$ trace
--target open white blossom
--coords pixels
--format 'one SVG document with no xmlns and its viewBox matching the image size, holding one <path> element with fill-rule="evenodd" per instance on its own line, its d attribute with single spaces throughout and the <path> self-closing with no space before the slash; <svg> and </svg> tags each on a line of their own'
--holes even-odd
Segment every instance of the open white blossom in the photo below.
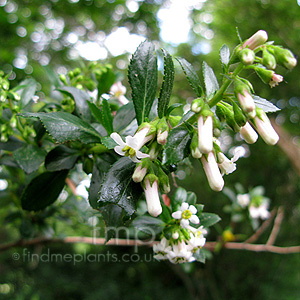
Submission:
<svg viewBox="0 0 300 300">
<path fill-rule="evenodd" d="M 173 264 L 181 263 L 192 262 L 196 260 L 193 256 L 193 252 L 192 251 L 188 249 L 187 244 L 186 245 L 183 241 L 181 242 L 173 245 L 172 250 L 168 252 L 167 256 L 170 262 L 175 263 Z"/>
<path fill-rule="evenodd" d="M 189 226 L 189 222 L 190 222 L 194 224 L 198 224 L 201 222 L 200 221 L 197 215 L 196 216 L 197 211 L 196 207 L 185 202 L 181 204 L 181 206 L 178 211 L 172 213 L 172 217 L 176 219 L 180 220 L 180 223 L 183 228 L 187 228 Z"/>
<path fill-rule="evenodd" d="M 161 238 L 163 239 L 159 242 L 161 243 L 155 244 L 153 246 L 153 251 L 157 254 L 153 256 L 155 257 L 154 258 L 158 260 L 164 260 L 168 259 L 167 255 L 172 249 L 173 248 L 169 245 L 169 241 L 165 238 Z"/>
<path fill-rule="evenodd" d="M 270 217 L 270 213 L 268 210 L 269 205 L 267 202 L 263 202 L 262 204 L 258 206 L 252 205 L 249 206 L 249 213 L 251 218 L 256 219 L 260 218 L 260 219 L 264 220 Z"/>
<path fill-rule="evenodd" d="M 114 151 L 120 155 L 123 156 L 128 156 L 134 163 L 140 162 L 140 159 L 145 158 L 150 156 L 138 150 L 147 142 L 153 138 L 153 135 L 147 136 L 146 129 L 148 133 L 148 131 L 145 127 L 146 130 L 143 129 L 132 137 L 130 135 L 125 138 L 125 142 L 124 142 L 119 134 L 115 132 L 110 135 L 110 137 L 119 145 L 114 147 Z M 143 131 L 142 134 L 140 132 Z"/>
<path fill-rule="evenodd" d="M 235 171 L 236 170 L 236 166 L 235 162 L 240 158 L 241 154 L 240 150 L 239 152 L 238 150 L 231 159 L 229 159 L 221 152 L 218 153 L 218 158 L 219 162 L 218 165 L 221 171 L 222 175 L 226 174 L 227 175 Z"/>
<path fill-rule="evenodd" d="M 110 89 L 110 93 L 112 94 L 119 100 L 120 104 L 124 105 L 128 103 L 129 103 L 128 99 L 124 96 L 126 92 L 126 87 L 122 85 L 122 83 L 120 81 L 113 84 Z"/>
<path fill-rule="evenodd" d="M 203 234 L 207 234 L 207 230 L 202 227 L 204 226 L 201 226 L 198 228 L 197 229 L 190 226 L 189 228 L 192 233 L 190 235 L 190 239 L 188 242 L 188 247 L 192 252 L 196 252 L 199 248 L 201 248 L 205 245 L 206 241 L 206 239 Z"/>
<path fill-rule="evenodd" d="M 248 194 L 238 194 L 237 197 L 237 203 L 243 208 L 247 207 L 250 203 L 250 195 Z"/>
</svg>

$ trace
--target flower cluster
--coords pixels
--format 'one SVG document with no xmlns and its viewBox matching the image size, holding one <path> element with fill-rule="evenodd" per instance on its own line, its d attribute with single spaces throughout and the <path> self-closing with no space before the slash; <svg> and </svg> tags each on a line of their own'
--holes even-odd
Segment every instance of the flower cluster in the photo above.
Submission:
<svg viewBox="0 0 300 300">
<path fill-rule="evenodd" d="M 192 262 L 196 260 L 196 257 L 201 249 L 206 244 L 206 238 L 203 236 L 208 232 L 200 225 L 197 229 L 189 224 L 199 225 L 200 221 L 197 215 L 197 210 L 195 206 L 185 202 L 180 205 L 179 210 L 172 213 L 173 220 L 169 223 L 173 224 L 168 226 L 168 232 L 171 233 L 170 238 L 163 237 L 159 244 L 154 244 L 153 249 L 155 253 L 154 257 L 158 260 L 168 260 L 174 264 L 181 263 Z"/>
</svg>

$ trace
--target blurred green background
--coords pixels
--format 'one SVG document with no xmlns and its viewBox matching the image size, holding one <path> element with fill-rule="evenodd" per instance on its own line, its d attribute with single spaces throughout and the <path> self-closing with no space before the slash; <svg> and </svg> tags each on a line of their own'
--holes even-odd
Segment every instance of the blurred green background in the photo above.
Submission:
<svg viewBox="0 0 300 300">
<path fill-rule="evenodd" d="M 146 38 L 155 42 L 158 50 L 162 46 L 175 56 L 183 56 L 200 72 L 203 59 L 212 67 L 217 75 L 221 72 L 218 50 L 225 43 L 232 49 L 238 42 L 236 27 L 244 40 L 260 29 L 267 30 L 270 40 L 292 50 L 297 57 L 300 53 L 300 2 L 295 0 L 191 0 L 187 1 L 141 0 L 48 0 L 0 0 L 0 68 L 10 75 L 13 85 L 30 76 L 40 82 L 39 95 L 43 99 L 51 96 L 53 74 L 66 74 L 68 70 L 82 65 L 87 60 L 98 60 L 104 63 L 111 63 L 120 74 L 123 84 L 128 87 L 126 76 L 130 56 L 141 41 Z M 139 262 L 113 262 L 106 258 L 98 262 L 83 261 L 79 262 L 37 262 L 24 255 L 23 248 L 14 248 L 0 254 L 0 299 L 28 300 L 77 299 L 224 299 L 237 300 L 241 299 L 292 300 L 300 299 L 300 254 L 283 255 L 222 249 L 203 265 L 199 263 L 181 266 L 151 260 L 152 248 L 142 247 L 138 250 Z M 239 159 L 237 171 L 225 178 L 227 186 L 233 188 L 238 181 L 246 189 L 260 185 L 265 187 L 265 195 L 271 199 L 271 208 L 283 205 L 285 209 L 285 217 L 276 244 L 283 246 L 300 245 L 300 188 L 299 175 L 281 148 L 268 146 L 260 140 L 248 148 L 249 157 Z M 273 115 L 273 119 L 291 135 L 291 143 L 299 147 L 300 125 L 300 69 L 298 65 L 293 71 L 279 69 L 278 73 L 284 76 L 285 82 L 273 89 L 262 84 L 252 72 L 248 74 L 257 94 L 268 99 L 283 110 Z M 94 213 L 81 198 L 73 196 L 63 205 L 59 203 L 54 206 L 46 223 L 38 228 L 47 236 L 91 236 Z M 214 241 L 230 221 L 223 208 L 230 201 L 226 195 L 209 190 L 200 163 L 195 162 L 194 168 L 183 166 L 177 183 L 197 193 L 199 202 L 205 204 L 205 211 L 217 213 L 223 218 L 219 226 L 211 230 L 207 240 Z M 25 248 L 31 253 L 45 254 L 50 253 L 79 255 L 115 254 L 120 261 L 125 253 L 134 254 L 134 249 L 126 247 L 57 244 Z M 2 243 L 17 240 L 20 235 L 29 237 L 33 225 L 25 222 L 14 222 L 15 207 L 7 203 L 3 190 L 0 194 L 0 239 Z M 177 64 L 172 102 L 189 102 L 195 97 Z M 270 232 L 269 228 L 257 242 L 264 243 Z M 243 144 L 232 135 L 228 148 L 232 143 Z M 236 231 L 249 233 L 247 228 L 240 227 Z M 15 253 L 21 257 L 16 259 Z M 144 262 L 145 258 L 152 262 Z"/>
</svg>

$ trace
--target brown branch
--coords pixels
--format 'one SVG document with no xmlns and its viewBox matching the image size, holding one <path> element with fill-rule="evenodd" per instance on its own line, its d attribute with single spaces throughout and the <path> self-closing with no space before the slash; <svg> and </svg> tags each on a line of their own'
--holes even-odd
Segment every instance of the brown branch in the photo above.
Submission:
<svg viewBox="0 0 300 300">
<path fill-rule="evenodd" d="M 266 244 L 267 245 L 272 245 L 274 244 L 281 226 L 282 221 L 284 217 L 284 211 L 283 207 L 279 207 L 277 213 L 272 230 L 268 240 Z"/>
<path fill-rule="evenodd" d="M 282 247 L 270 245 L 262 244 L 255 244 L 232 242 L 230 242 L 222 245 L 223 248 L 234 250 L 244 250 L 256 252 L 268 252 L 280 254 L 284 254 L 299 253 L 300 251 L 300 246 Z M 213 251 L 215 248 L 217 244 L 217 242 L 208 242 L 205 244 L 205 248 L 206 248 Z"/>
<path fill-rule="evenodd" d="M 260 236 L 267 228 L 270 224 L 275 216 L 276 212 L 276 208 L 274 208 L 271 212 L 269 218 L 265 220 L 255 233 L 249 238 L 244 242 L 247 243 L 252 243 L 256 241 Z"/>
</svg>

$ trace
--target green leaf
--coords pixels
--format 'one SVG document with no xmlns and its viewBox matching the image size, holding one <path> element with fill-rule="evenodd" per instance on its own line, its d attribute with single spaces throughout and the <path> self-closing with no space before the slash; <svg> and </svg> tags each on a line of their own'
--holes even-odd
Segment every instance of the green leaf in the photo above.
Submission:
<svg viewBox="0 0 300 300">
<path fill-rule="evenodd" d="M 115 161 L 115 157 L 109 153 L 103 153 L 96 158 L 93 166 L 93 170 L 92 175 L 89 191 L 89 202 L 92 207 L 92 208 L 97 209 L 98 207 L 99 192 L 101 185 L 106 173 L 108 172 L 111 166 Z"/>
<path fill-rule="evenodd" d="M 175 73 L 173 60 L 172 57 L 166 50 L 162 49 L 164 57 L 164 71 L 163 82 L 161 87 L 159 96 L 158 101 L 158 114 L 159 118 L 161 118 L 167 115 L 168 107 L 172 90 L 173 86 L 174 78 Z"/>
<path fill-rule="evenodd" d="M 197 252 L 193 254 L 195 255 L 193 255 L 198 262 L 205 263 L 206 259 L 206 255 L 204 251 L 202 250 L 204 249 L 200 249 L 196 251 Z"/>
<path fill-rule="evenodd" d="M 219 89 L 219 85 L 216 77 L 212 68 L 204 61 L 203 64 L 203 75 L 205 83 L 206 93 L 206 95 L 208 99 L 212 97 L 217 90 Z"/>
<path fill-rule="evenodd" d="M 171 130 L 168 136 L 167 142 L 163 153 L 163 164 L 175 164 L 181 161 L 186 157 L 188 156 L 190 151 L 189 147 L 191 138 L 190 134 L 188 130 L 185 126 L 181 126 Z"/>
<path fill-rule="evenodd" d="M 13 89 L 20 95 L 21 99 L 19 103 L 21 109 L 25 107 L 32 99 L 32 98 L 35 94 L 37 87 L 37 82 L 32 78 L 28 78 L 21 82 L 19 86 Z"/>
<path fill-rule="evenodd" d="M 32 179 L 30 183 L 26 187 L 21 197 L 21 202 L 23 210 L 36 211 L 41 210 L 55 202 L 64 187 L 66 178 L 68 174 L 68 171 L 64 170 L 63 171 L 53 172 L 47 172 L 43 173 Z"/>
<path fill-rule="evenodd" d="M 280 109 L 272 103 L 269 101 L 265 99 L 255 95 L 254 94 L 253 98 L 256 105 L 258 107 L 264 110 L 264 112 L 268 113 L 269 112 L 273 112 L 280 111 Z"/>
<path fill-rule="evenodd" d="M 0 142 L 0 150 L 2 150 L 13 151 L 18 149 L 25 145 L 25 143 L 13 136 L 10 136 L 7 142 Z"/>
<path fill-rule="evenodd" d="M 200 224 L 206 228 L 211 226 L 215 224 L 221 220 L 221 218 L 217 215 L 213 213 L 202 213 L 200 216 Z"/>
<path fill-rule="evenodd" d="M 193 192 L 189 192 L 191 191 L 187 192 L 187 197 L 186 202 L 190 204 L 191 205 L 195 205 L 197 200 L 197 197 L 195 193 Z"/>
<path fill-rule="evenodd" d="M 145 41 L 140 44 L 135 53 L 134 53 L 130 62 L 128 73 L 129 84 L 130 84 L 132 91 L 132 97 L 136 113 L 136 117 L 139 125 L 144 122 L 146 117 L 148 117 L 150 111 L 156 94 L 157 86 L 157 58 L 154 50 L 155 50 L 154 46 L 150 41 Z"/>
<path fill-rule="evenodd" d="M 93 103 L 89 101 L 87 101 L 87 103 L 92 114 L 99 123 L 102 124 L 102 113 L 100 109 Z"/>
<path fill-rule="evenodd" d="M 108 137 L 102 137 L 101 140 L 102 143 L 105 147 L 109 149 L 113 149 L 114 147 L 118 145 L 111 137 L 107 136 Z"/>
<path fill-rule="evenodd" d="M 72 169 L 74 166 L 77 160 L 80 156 L 80 152 L 76 149 L 72 149 L 63 145 L 59 145 L 50 151 L 47 155 L 45 161 L 45 166 L 48 171 L 57 171 L 67 169 Z"/>
<path fill-rule="evenodd" d="M 183 106 L 183 104 L 179 103 L 174 103 L 174 104 L 168 107 L 166 114 L 166 116 L 169 116 L 173 110 L 179 107 Z"/>
<path fill-rule="evenodd" d="M 135 112 L 133 102 L 129 102 L 129 103 L 121 107 L 117 112 L 113 120 L 113 125 L 114 131 L 119 132 L 124 129 L 134 120 L 135 116 Z"/>
<path fill-rule="evenodd" d="M 74 99 L 75 103 L 75 114 L 82 119 L 88 122 L 92 121 L 91 120 L 91 112 L 88 104 L 88 100 L 90 100 L 90 96 L 84 91 L 73 87 L 64 86 L 57 89 L 61 92 L 69 95 Z"/>
<path fill-rule="evenodd" d="M 86 122 L 79 118 L 71 114 L 64 112 L 52 112 L 50 113 L 23 113 L 18 115 L 27 118 L 39 118 L 45 127 L 48 132 L 57 142 L 62 143 L 69 141 L 73 141 L 78 140 L 84 143 L 99 143 L 101 138 L 98 132 L 90 125 Z"/>
<path fill-rule="evenodd" d="M 221 61 L 224 65 L 228 65 L 230 58 L 230 51 L 227 45 L 224 44 L 221 48 L 220 51 L 220 57 Z"/>
<path fill-rule="evenodd" d="M 111 110 L 107 100 L 105 99 L 103 99 L 102 104 L 102 115 L 101 113 L 102 124 L 106 130 L 109 136 L 113 131 L 113 120 Z"/>
<path fill-rule="evenodd" d="M 156 218 L 148 216 L 139 216 L 133 220 L 132 225 L 135 228 L 139 231 L 141 231 L 146 234 L 152 237 L 153 239 L 157 234 L 161 233 L 165 223 L 159 218 Z"/>
<path fill-rule="evenodd" d="M 176 59 L 179 63 L 180 64 L 189 83 L 195 92 L 197 96 L 197 97 L 201 97 L 203 95 L 203 91 L 201 83 L 199 78 L 196 72 L 191 64 L 183 58 L 177 57 Z"/>
<path fill-rule="evenodd" d="M 13 152 L 13 155 L 20 167 L 27 173 L 31 173 L 37 170 L 41 164 L 44 160 L 46 155 L 46 152 L 42 149 L 37 146 L 33 145 L 26 145 L 21 148 L 18 149 Z"/>
<path fill-rule="evenodd" d="M 96 78 L 98 82 L 97 89 L 98 87 L 98 97 L 105 93 L 108 93 L 111 87 L 115 81 L 116 77 L 116 76 L 112 69 L 108 67 L 101 69 L 101 73 L 100 75 L 96 75 Z"/>
<path fill-rule="evenodd" d="M 159 216 L 159 217 L 163 222 L 167 223 L 172 219 L 171 215 L 171 211 L 169 207 L 163 203 L 161 203 L 162 207 L 162 212 Z"/>
<path fill-rule="evenodd" d="M 104 206 L 108 204 L 116 204 L 125 210 L 125 211 L 129 217 L 135 212 L 136 208 L 136 203 L 138 199 L 141 194 L 140 184 L 137 184 L 132 181 L 132 176 L 135 166 L 135 164 L 129 159 L 124 157 L 115 162 L 106 175 L 99 192 L 100 196 L 98 202 L 99 207 Z"/>
<path fill-rule="evenodd" d="M 178 187 L 174 194 L 171 198 L 171 204 L 173 212 L 177 210 L 181 205 L 184 202 L 186 202 L 188 196 L 187 192 L 184 188 L 180 187 Z"/>
</svg>

